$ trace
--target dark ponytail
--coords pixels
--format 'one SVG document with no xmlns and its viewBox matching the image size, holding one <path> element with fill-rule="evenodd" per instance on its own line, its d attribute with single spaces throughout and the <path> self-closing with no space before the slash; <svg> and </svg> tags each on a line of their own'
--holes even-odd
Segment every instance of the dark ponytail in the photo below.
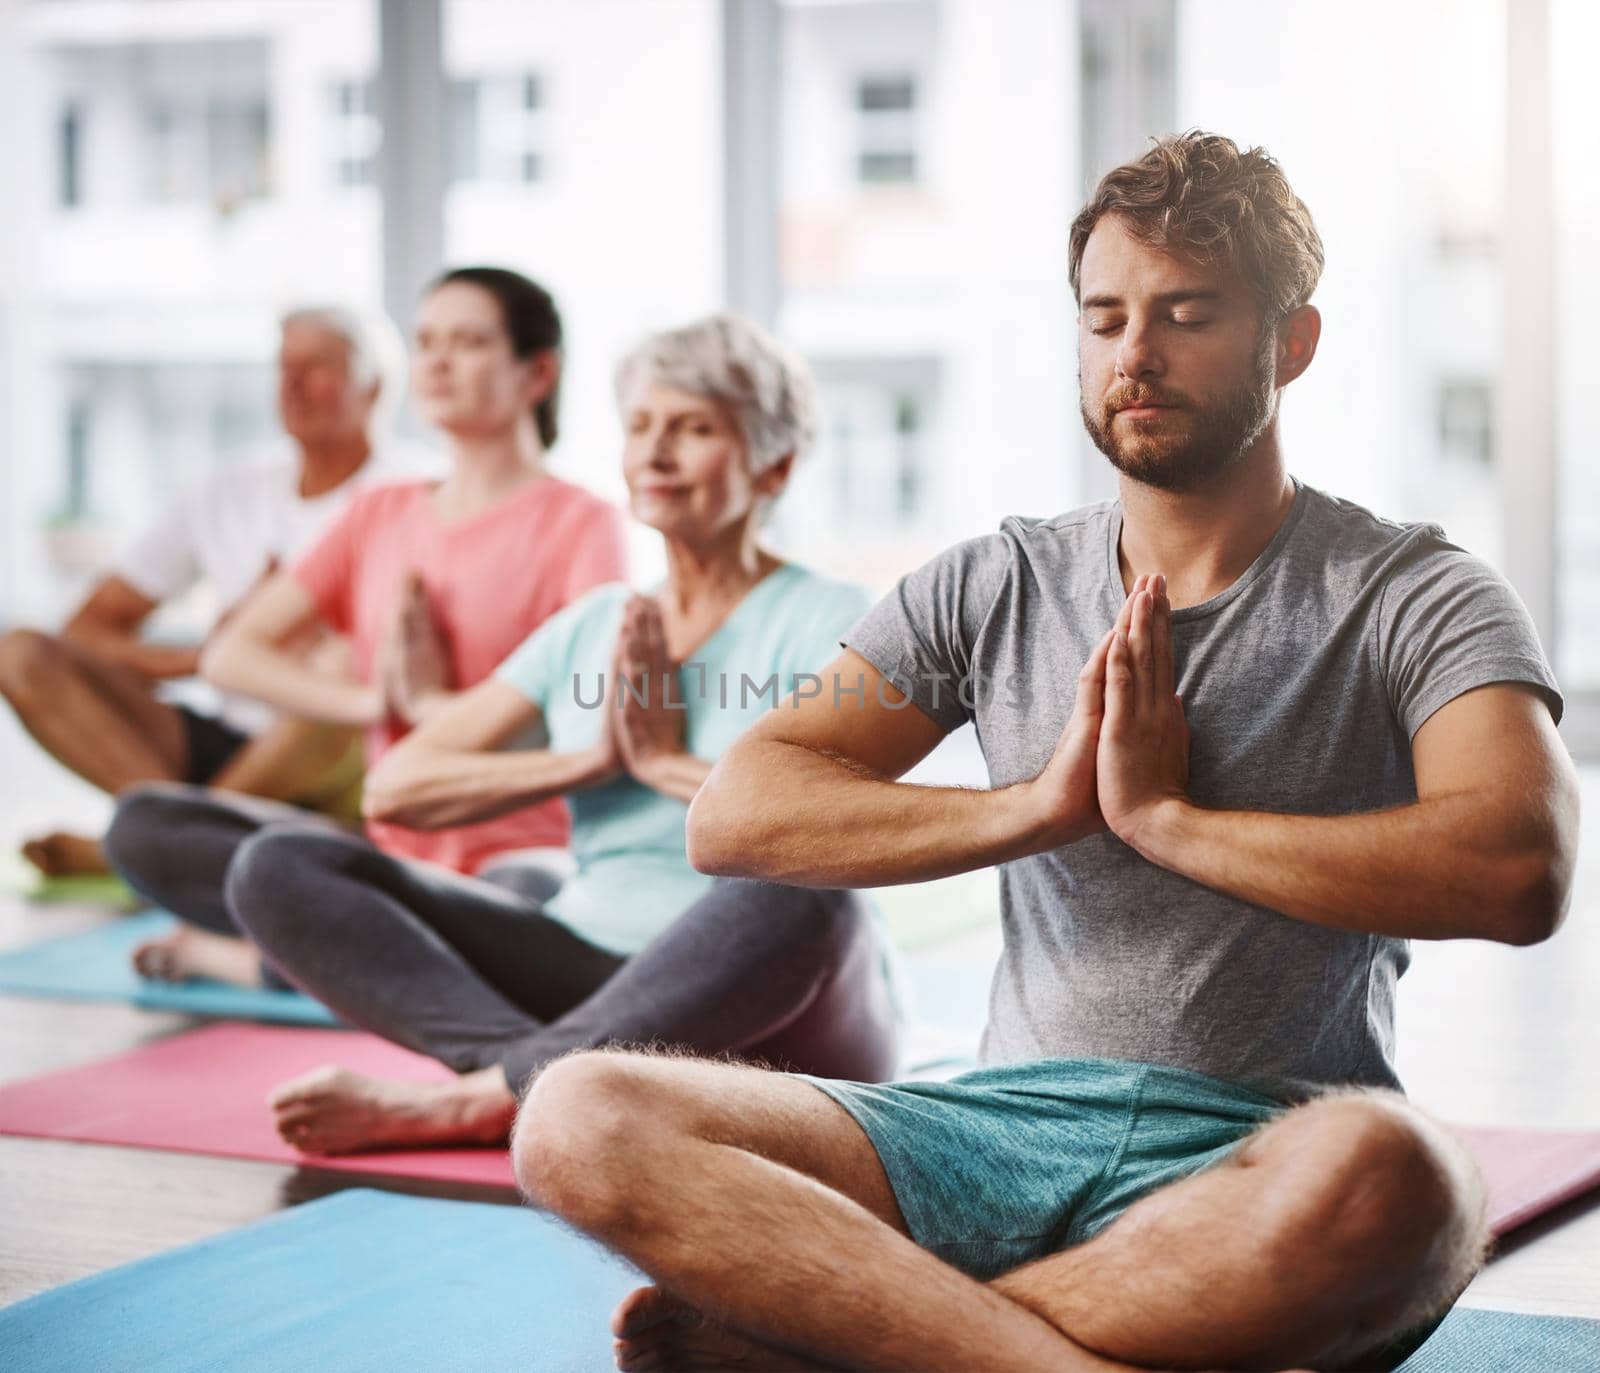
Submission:
<svg viewBox="0 0 1600 1373">
<path fill-rule="evenodd" d="M 435 279 L 428 288 L 429 293 L 453 282 L 466 282 L 487 291 L 496 299 L 515 357 L 526 360 L 543 351 L 560 351 L 562 344 L 562 323 L 553 298 L 546 290 L 525 276 L 508 269 L 484 266 L 471 266 L 448 270 Z M 547 449 L 553 446 L 557 439 L 560 390 L 560 372 L 548 395 L 533 408 L 541 443 Z"/>
</svg>

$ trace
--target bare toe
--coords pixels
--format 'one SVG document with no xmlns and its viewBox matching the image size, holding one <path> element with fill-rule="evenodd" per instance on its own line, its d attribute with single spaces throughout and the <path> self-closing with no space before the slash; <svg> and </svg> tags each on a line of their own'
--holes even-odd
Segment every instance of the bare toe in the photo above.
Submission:
<svg viewBox="0 0 1600 1373">
<path fill-rule="evenodd" d="M 658 1286 L 646 1286 L 629 1293 L 612 1312 L 611 1331 L 620 1339 L 627 1339 L 664 1322 L 677 1320 L 689 1312 L 690 1308 Z"/>
<path fill-rule="evenodd" d="M 136 971 L 143 976 L 152 980 L 171 981 L 178 980 L 178 970 L 173 945 L 174 936 L 169 935 L 137 945 L 133 952 L 131 960 Z"/>
<path fill-rule="evenodd" d="M 306 1102 L 328 1095 L 330 1088 L 334 1087 L 343 1070 L 334 1065 L 324 1065 L 298 1077 L 288 1080 L 276 1087 L 268 1097 L 268 1105 L 275 1110 L 281 1110 L 295 1103 Z"/>
</svg>

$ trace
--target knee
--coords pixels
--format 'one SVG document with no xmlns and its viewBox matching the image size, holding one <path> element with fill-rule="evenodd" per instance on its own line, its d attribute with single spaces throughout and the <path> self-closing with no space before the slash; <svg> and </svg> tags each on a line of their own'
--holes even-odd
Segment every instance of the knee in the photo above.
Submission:
<svg viewBox="0 0 1600 1373">
<path fill-rule="evenodd" d="M 1410 1307 L 1438 1309 L 1455 1296 L 1480 1265 L 1487 1238 L 1485 1192 L 1478 1168 L 1462 1145 L 1393 1092 L 1338 1093 L 1306 1105 L 1279 1122 L 1277 1146 L 1295 1158 L 1294 1166 L 1280 1174 L 1285 1184 L 1275 1202 L 1272 1232 L 1286 1247 L 1303 1254 L 1308 1240 L 1345 1272 L 1369 1273 Z"/>
<path fill-rule="evenodd" d="M 541 1072 L 522 1100 L 510 1147 L 517 1184 L 529 1201 L 594 1234 L 610 1234 L 626 1223 L 641 1172 L 641 1155 L 648 1141 L 659 1141 L 669 1122 L 661 1100 L 662 1090 L 651 1069 L 659 1066 L 643 1055 L 601 1050 L 575 1054 L 556 1061 Z"/>
<path fill-rule="evenodd" d="M 314 914 L 320 919 L 326 915 L 325 902 L 318 902 L 315 891 L 307 891 L 306 878 L 329 860 L 323 846 L 336 838 L 290 824 L 269 824 L 241 842 L 228 864 L 223 885 L 228 910 L 260 946 L 269 949 L 284 925 Z"/>
<path fill-rule="evenodd" d="M 816 909 L 815 917 L 819 936 L 838 950 L 849 949 L 872 920 L 864 900 L 857 891 L 845 889 L 816 891 L 811 893 Z"/>
<path fill-rule="evenodd" d="M 59 680 L 59 675 L 68 659 L 55 638 L 38 630 L 22 628 L 0 634 L 0 693 L 19 711 L 44 699 Z"/>
<path fill-rule="evenodd" d="M 197 789 L 182 784 L 166 783 L 144 783 L 127 789 L 118 796 L 111 821 L 102 841 L 108 860 L 116 871 L 126 877 L 137 878 L 180 834 Z"/>
</svg>

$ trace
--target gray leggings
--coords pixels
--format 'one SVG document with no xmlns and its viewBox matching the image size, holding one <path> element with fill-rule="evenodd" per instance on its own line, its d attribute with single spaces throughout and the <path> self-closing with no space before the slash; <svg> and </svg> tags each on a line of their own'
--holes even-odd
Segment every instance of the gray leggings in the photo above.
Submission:
<svg viewBox="0 0 1600 1373">
<path fill-rule="evenodd" d="M 151 784 L 124 793 L 104 843 L 117 870 L 145 897 L 204 929 L 249 936 L 283 978 L 326 1003 L 342 1019 L 437 1059 L 460 1073 L 498 1064 L 514 1092 L 549 1062 L 573 1050 L 615 1044 L 671 1046 L 702 1054 L 726 1054 L 821 1076 L 882 1082 L 896 1069 L 894 1021 L 877 937 L 861 899 L 849 891 L 817 891 L 739 879 L 719 879 L 648 946 L 627 958 L 591 944 L 542 911 L 522 873 L 502 885 L 385 854 L 359 835 L 274 803 L 171 784 Z"/>
</svg>

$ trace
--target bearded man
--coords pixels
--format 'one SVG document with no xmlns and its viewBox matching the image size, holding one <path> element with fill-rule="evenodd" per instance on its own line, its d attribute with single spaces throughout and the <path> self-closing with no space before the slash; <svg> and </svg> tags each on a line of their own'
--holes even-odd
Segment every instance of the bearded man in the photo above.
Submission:
<svg viewBox="0 0 1600 1373">
<path fill-rule="evenodd" d="M 830 669 L 834 689 L 769 713 L 723 756 L 693 802 L 689 856 L 701 870 L 832 889 L 912 882 L 998 864 L 1004 938 L 978 1070 L 946 1082 L 860 1085 L 645 1054 L 589 1053 L 555 1063 L 532 1085 L 513 1145 L 524 1191 L 633 1261 L 657 1283 L 630 1296 L 614 1317 L 621 1366 L 985 1370 L 1393 1368 L 1425 1338 L 1478 1268 L 1485 1240 L 1483 1183 L 1460 1145 L 1404 1098 L 1394 1066 L 1393 1002 L 1411 940 L 1471 937 L 1528 945 L 1555 930 L 1569 901 L 1577 832 L 1576 774 L 1555 730 L 1563 702 L 1530 620 L 1511 587 L 1432 525 L 1394 523 L 1289 475 L 1279 439 L 1279 400 L 1315 359 L 1321 318 L 1309 303 L 1324 257 L 1310 214 L 1269 155 L 1192 132 L 1108 173 L 1072 228 L 1069 271 L 1080 305 L 1080 379 L 1085 425 L 1119 474 L 1120 498 L 1048 519 L 1011 519 L 912 572 L 856 625 Z M 912 785 L 897 780 L 954 728 L 974 722 L 993 785 L 985 791 Z"/>
</svg>

